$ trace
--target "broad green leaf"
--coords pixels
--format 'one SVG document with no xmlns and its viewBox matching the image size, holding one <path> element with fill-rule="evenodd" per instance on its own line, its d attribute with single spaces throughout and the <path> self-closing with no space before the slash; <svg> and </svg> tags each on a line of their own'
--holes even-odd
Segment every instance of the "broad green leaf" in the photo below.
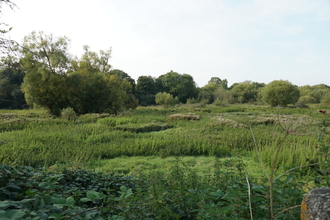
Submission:
<svg viewBox="0 0 330 220">
<path fill-rule="evenodd" d="M 52 202 L 55 204 L 65 204 L 66 203 L 66 199 L 65 198 L 53 197 L 52 198 Z"/>
<path fill-rule="evenodd" d="M 74 198 L 70 196 L 70 198 L 69 196 L 66 200 L 66 204 L 67 206 L 71 206 L 75 204 L 75 202 Z"/>
<path fill-rule="evenodd" d="M 92 191 L 88 191 L 87 194 L 86 194 L 89 199 L 93 200 L 97 199 L 101 199 L 105 197 L 106 196 L 102 193 L 101 193 L 91 190 Z"/>
<path fill-rule="evenodd" d="M 0 214 L 1 220 L 4 219 L 17 219 L 21 218 L 26 214 L 23 211 L 19 210 L 6 210 L 5 212 L 1 212 Z"/>
<path fill-rule="evenodd" d="M 45 188 L 50 184 L 47 182 L 41 182 L 38 186 L 41 188 Z"/>
<path fill-rule="evenodd" d="M 81 198 L 80 201 L 82 202 L 86 202 L 93 201 L 91 199 L 87 198 Z"/>
<path fill-rule="evenodd" d="M 224 193 L 220 190 L 215 191 L 217 192 L 211 192 L 210 195 L 218 197 L 223 197 L 224 195 Z"/>
<path fill-rule="evenodd" d="M 16 206 L 16 203 L 12 201 L 6 200 L 4 201 L 0 201 L 0 208 L 6 208 L 10 206 Z"/>
</svg>

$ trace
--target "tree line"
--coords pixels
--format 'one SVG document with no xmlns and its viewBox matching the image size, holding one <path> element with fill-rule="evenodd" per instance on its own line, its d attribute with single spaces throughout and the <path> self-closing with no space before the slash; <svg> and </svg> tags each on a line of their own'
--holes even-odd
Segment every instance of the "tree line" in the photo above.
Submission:
<svg viewBox="0 0 330 220">
<path fill-rule="evenodd" d="M 161 104 L 166 107 L 180 103 L 200 103 L 209 104 L 213 103 L 219 106 L 237 103 L 251 103 L 258 104 L 265 103 L 273 106 L 299 103 L 303 104 L 323 102 L 329 104 L 330 100 L 330 87 L 324 84 L 312 86 L 307 85 L 299 87 L 285 80 L 275 80 L 269 84 L 247 81 L 240 83 L 235 83 L 228 88 L 228 80 L 213 76 L 204 87 L 199 88 L 190 74 L 182 74 L 172 71 L 156 77 L 148 76 L 139 76 L 137 82 L 122 70 L 113 69 L 109 62 L 111 54 L 111 49 L 92 52 L 88 46 L 84 46 L 84 54 L 80 57 L 71 55 L 68 51 L 70 40 L 66 37 L 56 37 L 40 31 L 31 33 L 24 38 L 22 44 L 11 49 L 15 52 L 2 58 L 0 73 L 0 107 L 9 109 L 29 107 L 44 107 L 53 115 L 59 116 L 62 109 L 70 107 L 78 114 L 109 112 L 115 114 L 122 110 L 135 108 L 139 105 L 143 106 Z"/>
</svg>

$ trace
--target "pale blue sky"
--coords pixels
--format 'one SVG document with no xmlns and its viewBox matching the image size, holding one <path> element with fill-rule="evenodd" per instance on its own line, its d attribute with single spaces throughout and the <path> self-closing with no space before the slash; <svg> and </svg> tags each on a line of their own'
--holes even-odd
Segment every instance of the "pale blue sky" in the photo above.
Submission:
<svg viewBox="0 0 330 220">
<path fill-rule="evenodd" d="M 330 86 L 330 0 L 324 0 L 96 0 L 92 1 L 82 0 L 13 0 L 19 8 L 12 12 L 6 8 L 3 14 L 3 20 L 12 26 L 11 38 L 20 42 L 24 36 L 35 30 L 39 30 L 59 36 L 66 36 L 71 39 L 71 54 L 81 56 L 83 45 L 89 45 L 93 51 L 105 50 L 112 47 L 112 57 L 110 61 L 114 68 L 123 70 L 136 80 L 139 76 L 146 75 L 157 77 L 172 70 L 181 73 L 191 74 L 199 87 L 204 86 L 212 76 L 228 80 L 229 85 L 247 80 L 265 83 L 280 79 L 287 80 L 299 86 L 306 85 L 326 84 Z"/>
</svg>

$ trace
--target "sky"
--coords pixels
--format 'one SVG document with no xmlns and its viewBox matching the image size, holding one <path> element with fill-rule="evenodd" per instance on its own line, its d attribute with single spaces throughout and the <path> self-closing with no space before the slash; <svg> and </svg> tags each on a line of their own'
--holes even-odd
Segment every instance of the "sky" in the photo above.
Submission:
<svg viewBox="0 0 330 220">
<path fill-rule="evenodd" d="M 4 5 L 2 9 L 1 20 L 13 28 L 10 34 L 10 38 L 21 43 L 24 37 L 33 31 L 40 31 L 60 37 L 67 36 L 71 41 L 70 53 L 79 57 L 83 54 L 83 45 L 89 45 L 92 51 L 112 49 L 110 63 L 114 69 L 121 69 L 136 80 L 141 76 L 149 76 L 158 77 L 172 70 L 181 74 L 188 74 L 193 77 L 198 87 L 204 87 L 213 76 L 228 80 L 228 84 L 239 83 L 247 80 L 266 84 L 274 80 L 287 80 L 298 86 L 324 84 L 330 85 L 330 0 L 324 0 L 92 0 L 12 0 L 18 7 L 13 11 Z"/>
</svg>

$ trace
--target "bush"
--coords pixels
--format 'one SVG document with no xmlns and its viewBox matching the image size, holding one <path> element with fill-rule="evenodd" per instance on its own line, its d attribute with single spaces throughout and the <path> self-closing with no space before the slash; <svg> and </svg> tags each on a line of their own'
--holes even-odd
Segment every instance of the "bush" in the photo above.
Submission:
<svg viewBox="0 0 330 220">
<path fill-rule="evenodd" d="M 304 95 L 306 96 L 301 96 L 298 101 L 298 103 L 308 104 L 311 103 L 315 103 L 315 98 L 313 98 L 313 97 L 309 95 Z"/>
<path fill-rule="evenodd" d="M 299 91 L 297 87 L 289 82 L 290 81 L 278 80 L 274 80 L 263 88 L 261 92 L 263 101 L 270 105 L 272 106 L 270 107 L 274 107 L 279 105 L 285 107 L 289 104 L 293 104 L 297 102 L 299 98 Z"/>
<path fill-rule="evenodd" d="M 330 93 L 327 94 L 322 98 L 321 103 L 322 106 L 330 106 Z"/>
<path fill-rule="evenodd" d="M 74 108 L 69 107 L 64 109 L 61 111 L 61 117 L 67 119 L 74 119 L 76 118 L 76 114 L 74 110 L 72 109 Z"/>
<path fill-rule="evenodd" d="M 175 106 L 179 101 L 178 101 L 177 97 L 174 98 L 171 94 L 164 92 L 162 93 L 157 93 L 156 96 L 155 100 L 156 104 L 160 104 L 161 105 L 165 108 L 167 108 Z"/>
</svg>

